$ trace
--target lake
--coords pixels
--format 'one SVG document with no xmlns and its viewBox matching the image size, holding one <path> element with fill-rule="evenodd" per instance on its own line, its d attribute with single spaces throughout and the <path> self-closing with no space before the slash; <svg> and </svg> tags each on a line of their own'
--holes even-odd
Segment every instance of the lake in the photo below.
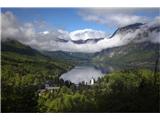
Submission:
<svg viewBox="0 0 160 120">
<path fill-rule="evenodd" d="M 69 71 L 61 75 L 60 78 L 61 78 L 66 81 L 67 80 L 68 80 L 76 84 L 80 83 L 80 82 L 84 81 L 88 83 L 89 83 L 89 82 L 92 78 L 96 80 L 100 77 L 103 77 L 105 74 L 106 73 L 111 69 L 113 68 L 101 69 L 94 66 L 77 66 L 75 67 Z"/>
</svg>

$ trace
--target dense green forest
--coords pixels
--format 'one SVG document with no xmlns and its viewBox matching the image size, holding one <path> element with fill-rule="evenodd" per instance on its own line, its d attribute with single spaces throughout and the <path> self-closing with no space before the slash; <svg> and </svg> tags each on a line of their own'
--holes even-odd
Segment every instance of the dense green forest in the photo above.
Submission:
<svg viewBox="0 0 160 120">
<path fill-rule="evenodd" d="M 56 84 L 61 86 L 59 90 L 51 92 L 46 90 L 43 94 L 39 95 L 37 91 L 38 89 L 38 85 L 45 81 L 50 73 L 50 69 L 46 68 L 42 64 L 41 68 L 36 67 L 36 64 L 25 64 L 26 66 L 30 67 L 27 73 L 23 71 L 27 71 L 27 67 L 21 67 L 21 73 L 17 67 L 24 64 L 20 63 L 14 65 L 8 65 L 2 64 L 2 112 L 159 112 L 160 101 L 159 96 L 159 81 L 155 81 L 154 74 L 152 71 L 144 69 L 139 70 L 135 70 L 119 71 L 108 74 L 104 77 L 98 80 L 93 86 L 88 86 L 80 83 L 78 87 L 76 85 L 62 81 Z M 50 79 L 57 80 L 53 74 Z M 156 75 L 160 78 L 160 72 Z"/>
<path fill-rule="evenodd" d="M 159 81 L 158 80 L 155 84 L 154 78 L 154 74 L 152 71 L 144 69 L 139 69 L 141 70 L 135 70 L 119 71 L 111 73 L 100 79 L 92 86 L 81 85 L 75 90 L 73 86 L 74 85 L 72 85 L 68 87 L 64 86 L 57 92 L 52 93 L 48 92 L 45 93 L 38 98 L 38 104 L 39 112 L 159 112 L 160 101 L 159 96 L 159 86 L 157 86 Z M 160 73 L 157 73 L 158 77 L 159 77 Z"/>
<path fill-rule="evenodd" d="M 60 75 L 73 67 L 75 65 L 65 61 L 53 59 L 47 57 L 27 46 L 24 46 L 18 42 L 12 41 L 12 44 L 8 43 L 2 44 L 1 63 L 1 87 L 2 85 L 1 94 L 1 104 L 2 112 L 160 112 L 160 99 L 159 95 L 160 73 L 158 70 L 140 69 L 132 69 L 116 71 L 105 75 L 104 77 L 98 79 L 94 85 L 85 85 L 82 81 L 78 86 L 73 83 L 59 79 Z M 45 83 L 45 82 L 49 80 L 53 81 L 54 85 L 61 87 L 57 90 L 49 91 L 45 91 L 40 94 L 39 91 Z M 24 52 L 28 50 L 31 52 Z"/>
<path fill-rule="evenodd" d="M 64 81 L 59 81 L 59 77 L 60 75 L 73 67 L 74 66 L 70 64 L 61 60 L 54 60 L 41 54 L 41 53 L 33 49 L 18 42 L 13 40 L 14 41 L 8 41 L 4 43 L 2 42 L 1 63 L 1 86 L 2 95 L 1 93 L 2 112 L 36 112 L 37 110 L 37 90 L 48 80 L 53 80 L 55 84 L 59 85 L 64 83 Z"/>
</svg>

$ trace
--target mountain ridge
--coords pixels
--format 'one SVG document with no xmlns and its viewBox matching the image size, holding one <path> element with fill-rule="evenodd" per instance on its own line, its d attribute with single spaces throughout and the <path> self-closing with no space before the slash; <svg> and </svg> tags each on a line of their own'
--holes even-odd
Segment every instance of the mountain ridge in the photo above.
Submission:
<svg viewBox="0 0 160 120">
<path fill-rule="evenodd" d="M 14 46 L 12 46 L 13 42 L 12 40 L 3 41 L 2 44 L 2 51 L 6 51 L 9 50 L 25 54 L 23 53 L 35 56 L 33 55 L 36 54 L 46 56 L 49 58 L 62 60 L 66 60 L 71 62 L 75 61 L 82 62 L 95 62 L 108 63 L 117 64 L 117 63 L 121 64 L 124 62 L 125 64 L 129 64 L 131 59 L 131 58 L 137 62 L 143 62 L 147 64 L 147 60 L 149 62 L 153 62 L 149 60 L 154 60 L 155 52 L 155 48 L 157 43 L 151 42 L 150 38 L 148 38 L 148 36 L 152 31 L 159 32 L 160 30 L 160 26 L 156 25 L 155 26 L 147 27 L 147 29 L 146 29 L 132 38 L 128 44 L 125 44 L 123 45 L 110 48 L 103 49 L 102 51 L 93 53 L 70 52 L 64 51 L 41 51 L 37 53 L 37 50 L 33 49 L 29 46 L 28 46 L 24 48 L 18 48 L 18 46 L 21 46 L 22 43 Z M 132 33 L 134 31 L 141 28 L 142 26 L 146 28 L 146 24 L 138 23 L 130 25 L 120 28 L 118 28 L 113 34 L 111 38 L 113 38 L 113 37 L 121 32 L 124 34 L 129 31 L 130 32 Z M 12 41 L 10 44 L 4 44 L 4 42 L 9 43 L 9 41 Z M 140 39 L 144 39 L 145 38 L 148 40 L 144 41 Z M 132 55 L 135 57 L 134 59 L 132 56 Z M 26 50 L 29 49 L 29 51 Z M 147 45 L 147 50 L 146 48 Z M 118 61 L 123 61 L 121 62 Z M 124 54 L 125 52 L 125 56 Z"/>
</svg>

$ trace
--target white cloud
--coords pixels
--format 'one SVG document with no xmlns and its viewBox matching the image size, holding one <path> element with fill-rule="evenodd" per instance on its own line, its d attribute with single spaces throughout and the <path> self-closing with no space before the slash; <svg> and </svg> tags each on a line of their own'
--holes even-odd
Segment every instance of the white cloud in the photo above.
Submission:
<svg viewBox="0 0 160 120">
<path fill-rule="evenodd" d="M 71 39 L 68 31 L 65 31 L 61 29 L 58 29 L 58 31 L 60 34 L 58 37 L 58 38 L 66 40 L 70 40 Z"/>
<path fill-rule="evenodd" d="M 151 20 L 149 19 L 151 18 L 148 18 L 144 16 L 139 16 L 134 14 L 135 12 L 140 11 L 137 7 L 136 9 L 134 8 L 129 8 L 131 9 L 125 8 L 107 8 L 109 9 L 99 8 L 95 9 L 89 8 L 90 9 L 85 9 L 80 11 L 79 14 L 84 20 L 91 21 L 106 25 L 107 26 L 114 27 L 112 26 L 117 27 L 122 27 L 130 24 L 137 23 L 145 23 Z M 148 12 L 150 11 L 144 10 Z M 154 10 L 149 10 L 152 11 Z"/>
<path fill-rule="evenodd" d="M 82 30 L 78 30 L 74 31 L 69 34 L 71 38 L 71 39 L 77 41 L 75 40 L 80 40 L 95 39 L 102 38 L 106 37 L 106 33 L 102 31 L 99 31 L 91 29 L 84 29 Z"/>
<path fill-rule="evenodd" d="M 120 14 L 116 15 L 112 15 L 108 17 L 110 18 L 108 18 L 111 22 L 115 23 L 118 27 L 120 27 L 135 23 L 145 23 L 149 20 L 145 17 L 138 16 L 134 15 L 131 15 Z"/>
<path fill-rule="evenodd" d="M 130 42 L 137 42 L 150 41 L 156 43 L 160 43 L 160 39 L 159 41 L 160 36 L 159 32 L 148 32 L 148 36 L 146 37 L 140 35 L 143 35 L 143 33 L 148 31 L 148 29 L 155 26 L 159 26 L 160 28 L 159 16 L 158 16 L 152 21 L 144 25 L 139 29 L 127 32 L 124 34 L 116 34 L 114 37 L 110 38 L 105 37 L 106 33 L 102 31 L 92 30 L 94 29 L 88 29 L 73 31 L 71 32 L 65 31 L 61 29 L 51 29 L 41 28 L 42 31 L 38 32 L 34 29 L 36 29 L 36 25 L 33 24 L 35 23 L 20 23 L 16 18 L 11 12 L 4 12 L 6 13 L 2 13 L 1 17 L 2 21 L 2 38 L 4 39 L 9 37 L 10 38 L 16 39 L 25 44 L 27 44 L 37 49 L 43 50 L 54 51 L 59 50 L 73 52 L 87 52 L 89 53 L 94 52 L 98 52 L 104 49 L 109 48 L 120 46 L 127 44 Z M 79 40 L 79 39 L 83 40 L 95 38 L 103 38 L 104 36 L 105 38 L 97 42 L 93 43 L 77 44 L 71 41 L 74 40 Z M 112 21 L 119 21 L 119 25 L 124 23 L 120 23 L 120 15 L 112 18 Z M 128 25 L 130 21 L 126 20 L 130 17 L 128 16 L 121 16 L 121 17 L 126 18 L 125 24 L 126 22 Z M 140 18 L 135 16 L 132 21 L 135 21 Z M 61 42 L 60 39 L 63 39 L 68 41 L 66 42 Z M 136 36 L 142 36 L 140 38 L 136 38 L 138 37 Z M 102 21 L 100 22 L 104 22 L 106 21 Z"/>
<path fill-rule="evenodd" d="M 2 33 L 2 38 L 11 38 L 23 41 L 23 42 L 27 41 L 31 39 L 35 36 L 35 31 L 34 27 L 31 23 L 27 23 L 23 24 L 19 23 L 15 16 L 10 12 L 6 12 L 1 14 L 1 18 L 2 24 L 1 22 L 2 27 L 1 25 Z"/>
<path fill-rule="evenodd" d="M 45 35 L 49 34 L 49 31 L 44 31 L 43 34 Z"/>
</svg>

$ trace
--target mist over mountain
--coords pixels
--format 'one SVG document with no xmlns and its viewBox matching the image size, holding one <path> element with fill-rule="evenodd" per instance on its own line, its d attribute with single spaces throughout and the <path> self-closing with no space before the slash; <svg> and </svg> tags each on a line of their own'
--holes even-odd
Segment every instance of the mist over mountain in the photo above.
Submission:
<svg viewBox="0 0 160 120">
<path fill-rule="evenodd" d="M 1 29 L 1 94 L 2 112 L 17 112 L 21 113 L 28 112 L 53 113 L 57 112 L 72 113 L 82 112 L 95 113 L 111 113 L 116 112 L 120 113 L 129 112 L 137 113 L 160 112 L 159 105 L 160 61 L 160 19 L 159 8 L 2 8 L 0 23 Z"/>
<path fill-rule="evenodd" d="M 51 30 L 47 30 L 40 32 L 36 31 L 35 27 L 36 27 L 34 24 L 30 23 L 20 23 L 14 15 L 10 12 L 4 12 L 6 13 L 2 13 L 2 40 L 4 40 L 8 38 L 12 38 L 17 40 L 22 43 L 30 46 L 33 48 L 43 51 L 58 51 L 75 52 L 90 53 L 94 53 L 99 52 L 105 49 L 117 47 L 126 45 L 130 43 L 139 43 L 143 42 L 160 43 L 160 21 L 159 17 L 157 17 L 153 20 L 146 23 L 137 23 L 121 27 L 116 30 L 111 36 L 107 36 L 107 33 L 101 31 L 90 29 L 78 30 L 70 32 L 60 29 Z"/>
</svg>

